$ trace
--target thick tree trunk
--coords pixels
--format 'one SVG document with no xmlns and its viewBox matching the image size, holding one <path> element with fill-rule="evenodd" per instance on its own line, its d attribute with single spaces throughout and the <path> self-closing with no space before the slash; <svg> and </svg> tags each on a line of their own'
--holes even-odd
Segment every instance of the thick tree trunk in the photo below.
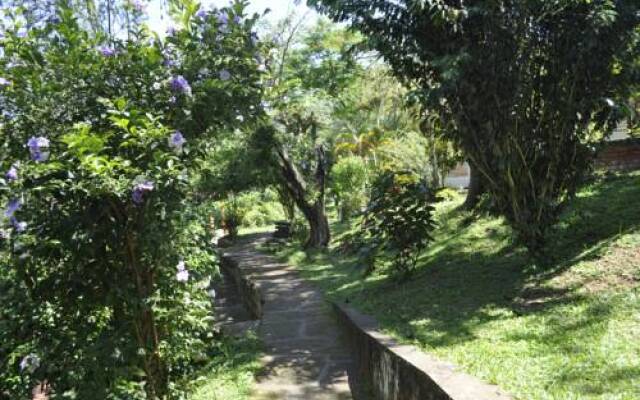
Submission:
<svg viewBox="0 0 640 400">
<path fill-rule="evenodd" d="M 486 189 L 483 178 L 482 174 L 476 166 L 471 162 L 469 162 L 470 172 L 470 182 L 466 199 L 463 205 L 463 208 L 470 210 L 475 208 L 479 201 L 481 196 L 485 193 Z"/>
<path fill-rule="evenodd" d="M 305 245 L 306 248 L 326 248 L 330 240 L 330 233 L 328 221 L 325 208 L 325 195 L 326 163 L 324 151 L 321 146 L 316 149 L 317 163 L 318 163 L 315 176 L 315 185 L 317 192 L 314 202 L 310 202 L 307 198 L 308 193 L 306 182 L 293 163 L 284 149 L 277 149 L 277 153 L 280 163 L 280 167 L 281 175 L 288 191 L 297 206 L 301 211 L 305 217 L 309 226 L 309 237 Z"/>
<path fill-rule="evenodd" d="M 305 248 L 325 248 L 328 246 L 330 239 L 330 231 L 328 221 L 325 210 L 324 204 L 315 204 L 314 206 L 302 211 L 309 225 L 309 236 L 305 244 Z"/>
</svg>

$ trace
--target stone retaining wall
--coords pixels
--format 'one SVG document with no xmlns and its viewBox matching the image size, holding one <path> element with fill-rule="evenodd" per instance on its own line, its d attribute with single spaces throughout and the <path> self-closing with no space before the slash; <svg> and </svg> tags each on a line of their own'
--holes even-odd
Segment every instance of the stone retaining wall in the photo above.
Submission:
<svg viewBox="0 0 640 400">
<path fill-rule="evenodd" d="M 390 337 L 381 333 L 374 318 L 364 315 L 347 306 L 333 303 L 333 307 L 341 324 L 347 332 L 355 363 L 355 368 L 350 374 L 349 380 L 353 383 L 351 387 L 358 390 L 353 393 L 355 400 L 513 400 L 510 396 L 502 392 L 498 387 L 484 383 L 469 375 L 456 371 L 454 366 L 438 360 L 412 346 L 400 345 Z"/>
<path fill-rule="evenodd" d="M 245 306 L 254 319 L 261 319 L 263 315 L 263 307 L 264 301 L 258 285 L 246 276 L 243 273 L 237 262 L 229 256 L 223 255 L 221 258 L 221 268 L 230 276 L 231 276 L 237 288 Z"/>
</svg>

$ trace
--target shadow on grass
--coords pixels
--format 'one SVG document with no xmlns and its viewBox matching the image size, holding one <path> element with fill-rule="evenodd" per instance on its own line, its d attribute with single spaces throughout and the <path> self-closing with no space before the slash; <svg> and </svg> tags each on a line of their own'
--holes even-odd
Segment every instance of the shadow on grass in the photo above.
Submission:
<svg viewBox="0 0 640 400">
<path fill-rule="evenodd" d="M 584 298 L 576 290 L 546 286 L 547 282 L 580 262 L 600 257 L 605 249 L 622 234 L 635 231 L 640 227 L 640 212 L 633 206 L 640 198 L 640 175 L 634 174 L 586 186 L 567 209 L 549 238 L 549 253 L 553 254 L 554 263 L 542 268 L 530 259 L 525 250 L 512 244 L 509 230 L 499 220 L 481 217 L 473 223 L 468 223 L 469 216 L 453 208 L 441 214 L 436 240 L 421 258 L 420 267 L 410 281 L 399 284 L 385 276 L 375 276 L 361 282 L 361 270 L 355 258 L 333 251 L 328 254 L 310 253 L 304 254 L 292 246 L 279 253 L 286 258 L 298 257 L 293 263 L 301 265 L 306 278 L 323 287 L 332 299 L 352 303 L 362 310 L 376 315 L 384 327 L 408 339 L 414 339 L 429 347 L 447 346 L 473 339 L 477 327 L 498 320 L 539 313 L 551 313 L 557 308 L 582 302 Z M 556 331 L 550 333 L 550 337 L 562 338 L 593 323 L 593 318 L 605 318 L 609 310 L 600 308 L 591 319 L 588 310 L 576 320 L 558 323 Z M 343 225 L 339 225 L 337 237 L 347 228 Z M 539 341 L 551 338 L 540 337 Z"/>
</svg>

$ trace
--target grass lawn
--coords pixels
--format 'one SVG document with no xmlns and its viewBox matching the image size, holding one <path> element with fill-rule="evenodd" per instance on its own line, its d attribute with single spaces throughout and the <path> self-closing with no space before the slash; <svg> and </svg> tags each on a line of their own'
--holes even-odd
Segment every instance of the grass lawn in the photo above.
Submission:
<svg viewBox="0 0 640 400">
<path fill-rule="evenodd" d="M 196 383 L 196 391 L 188 398 L 192 400 L 249 400 L 250 391 L 254 382 L 254 376 L 261 370 L 261 365 L 258 359 L 261 354 L 261 345 L 257 337 L 250 335 L 244 338 L 230 339 L 220 346 L 223 354 L 220 358 L 221 362 L 212 365 L 210 374 Z"/>
<path fill-rule="evenodd" d="M 640 400 L 640 173 L 635 173 L 589 184 L 580 191 L 551 235 L 549 249 L 555 261 L 546 266 L 536 265 L 522 248 L 512 244 L 510 229 L 499 219 L 488 216 L 475 216 L 457 209 L 462 199 L 439 204 L 437 216 L 439 223 L 434 242 L 421 257 L 419 268 L 409 282 L 399 283 L 383 274 L 378 274 L 363 280 L 361 268 L 354 257 L 338 253 L 335 242 L 328 253 L 307 254 L 294 245 L 278 249 L 278 254 L 299 268 L 306 278 L 314 282 L 334 300 L 347 301 L 361 310 L 377 317 L 386 331 L 406 343 L 412 343 L 444 359 L 454 362 L 473 375 L 498 385 L 520 399 L 597 399 Z M 337 238 L 349 227 L 334 225 Z"/>
</svg>

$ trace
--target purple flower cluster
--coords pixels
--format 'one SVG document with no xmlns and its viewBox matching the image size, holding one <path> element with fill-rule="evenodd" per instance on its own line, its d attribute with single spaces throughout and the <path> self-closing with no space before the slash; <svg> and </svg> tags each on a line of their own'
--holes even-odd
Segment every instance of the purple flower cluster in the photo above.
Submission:
<svg viewBox="0 0 640 400">
<path fill-rule="evenodd" d="M 206 18 L 208 14 L 207 11 L 202 8 L 200 8 L 196 13 L 195 15 L 197 18 L 204 19 Z"/>
<path fill-rule="evenodd" d="M 31 156 L 32 160 L 38 162 L 43 162 L 47 160 L 49 156 L 48 148 L 50 143 L 48 139 L 44 137 L 31 137 L 27 143 Z"/>
<path fill-rule="evenodd" d="M 0 77 L 0 87 L 6 87 L 10 85 L 12 83 L 9 80 L 3 77 Z"/>
<path fill-rule="evenodd" d="M 99 52 L 105 57 L 114 57 L 117 53 L 115 49 L 111 47 L 105 46 L 100 46 L 98 49 Z"/>
<path fill-rule="evenodd" d="M 219 24 L 222 25 L 226 25 L 229 23 L 229 19 L 228 14 L 226 11 L 222 10 L 220 10 L 217 14 L 216 16 Z"/>
<path fill-rule="evenodd" d="M 189 272 L 186 268 L 184 261 L 180 261 L 177 266 L 176 280 L 180 282 L 187 282 L 189 279 Z"/>
<path fill-rule="evenodd" d="M 229 17 L 226 11 L 220 10 L 216 15 L 217 21 L 219 25 L 219 28 L 218 28 L 220 32 L 224 33 L 228 32 L 229 28 L 228 26 L 229 22 Z"/>
<path fill-rule="evenodd" d="M 7 218 L 11 218 L 14 216 L 15 212 L 19 210 L 22 206 L 22 202 L 18 199 L 14 199 L 10 200 L 5 211 L 5 215 Z"/>
<path fill-rule="evenodd" d="M 137 12 L 144 12 L 146 8 L 146 3 L 145 3 L 141 0 L 130 0 L 129 3 Z"/>
<path fill-rule="evenodd" d="M 27 226 L 27 222 L 18 221 L 14 214 L 22 207 L 22 202 L 18 199 L 11 199 L 8 204 L 4 214 L 10 221 L 12 225 L 17 232 L 22 232 L 26 230 Z"/>
<path fill-rule="evenodd" d="M 231 74 L 228 70 L 224 69 L 219 72 L 219 76 L 222 81 L 228 81 L 230 78 L 231 80 Z"/>
<path fill-rule="evenodd" d="M 171 26 L 167 28 L 166 32 L 167 36 L 169 36 L 171 37 L 176 35 L 179 31 L 179 29 L 178 28 L 174 26 Z"/>
<path fill-rule="evenodd" d="M 181 75 L 177 75 L 170 80 L 170 84 L 171 90 L 177 93 L 181 93 L 190 96 L 191 94 L 191 87 L 186 79 Z"/>
<path fill-rule="evenodd" d="M 28 224 L 27 223 L 23 221 L 19 221 L 14 217 L 12 218 L 11 219 L 11 223 L 15 230 L 20 233 L 24 232 L 27 228 Z"/>
<path fill-rule="evenodd" d="M 175 150 L 180 151 L 181 151 L 183 147 L 186 142 L 186 140 L 183 135 L 180 131 L 175 131 L 169 138 L 169 146 Z"/>
<path fill-rule="evenodd" d="M 175 60 L 173 60 L 171 54 L 170 54 L 166 52 L 164 53 L 163 54 L 163 66 L 170 68 L 176 66 L 177 64 Z"/>
<path fill-rule="evenodd" d="M 154 184 L 150 181 L 143 181 L 143 182 L 136 184 L 133 189 L 132 196 L 134 203 L 139 205 L 143 203 L 145 193 L 149 192 L 154 190 Z"/>
<path fill-rule="evenodd" d="M 15 164 L 10 167 L 10 169 L 6 172 L 5 176 L 7 180 L 11 182 L 15 181 L 19 179 L 18 170 Z"/>
</svg>

